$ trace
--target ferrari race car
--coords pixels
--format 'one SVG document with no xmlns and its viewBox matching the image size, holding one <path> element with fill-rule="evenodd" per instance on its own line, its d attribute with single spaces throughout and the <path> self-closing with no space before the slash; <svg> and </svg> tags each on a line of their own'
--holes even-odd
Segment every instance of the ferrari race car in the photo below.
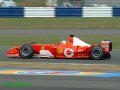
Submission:
<svg viewBox="0 0 120 90">
<path fill-rule="evenodd" d="M 85 59 L 89 59 L 100 60 L 106 58 L 110 58 L 111 56 L 110 51 L 112 51 L 112 41 L 110 40 L 105 40 L 101 41 L 101 43 L 100 44 L 96 44 L 90 45 L 84 42 L 78 38 L 76 37 L 73 36 L 75 35 L 70 35 L 69 40 L 67 41 L 62 41 L 56 44 L 26 44 L 21 46 L 17 46 L 11 49 L 7 52 L 7 56 L 10 57 L 20 57 L 24 59 L 28 59 L 33 57 L 46 58 L 74 58 Z"/>
</svg>

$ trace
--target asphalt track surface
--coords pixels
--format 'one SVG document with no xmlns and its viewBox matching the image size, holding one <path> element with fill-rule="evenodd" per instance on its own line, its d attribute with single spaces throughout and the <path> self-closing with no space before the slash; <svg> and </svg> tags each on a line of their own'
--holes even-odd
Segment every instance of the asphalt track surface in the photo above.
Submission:
<svg viewBox="0 0 120 90">
<path fill-rule="evenodd" d="M 0 84 L 3 83 L 10 82 L 31 83 L 32 85 L 32 87 L 6 87 L 0 86 L 0 90 L 34 90 L 32 89 L 39 90 L 120 90 L 120 78 L 118 77 L 107 78 L 89 77 L 81 77 L 75 76 L 77 77 L 71 76 L 34 76 L 14 75 L 0 75 Z M 31 29 L 26 30 L 22 29 L 0 29 L 0 35 L 38 35 L 67 35 L 72 34 L 84 36 L 88 35 L 92 36 L 90 35 L 120 35 L 120 33 L 119 29 L 113 30 L 112 29 L 108 30 L 95 30 L 97 29 L 92 30 L 88 29 L 84 30 L 74 29 L 76 30 L 70 29 L 61 29 L 55 30 L 57 29 L 50 30 L 46 29 L 42 30 L 35 30 Z M 8 58 L 5 56 L 5 52 L 12 47 L 0 47 L 0 59 L 2 60 L 13 61 L 36 62 L 41 62 L 60 63 L 70 63 L 95 64 L 111 64 L 111 65 L 115 64 L 120 64 L 120 60 L 119 53 L 120 55 L 120 50 L 113 50 L 112 54 L 112 58 L 109 60 L 102 60 L 98 61 L 90 60 L 71 60 L 49 59 L 38 59 L 36 58 L 28 60 L 21 60 L 19 57 L 18 59 L 14 58 Z"/>
<path fill-rule="evenodd" d="M 20 89 L 25 90 L 120 90 L 120 78 L 98 78 L 90 77 L 92 78 L 86 77 L 82 77 L 66 76 L 34 76 L 33 74 L 33 76 L 11 75 L 0 75 L 0 83 L 7 83 L 5 82 L 10 83 L 10 82 L 15 83 L 24 83 L 28 84 L 26 83 L 32 84 L 32 86 L 24 87 L 6 87 L 0 86 L 0 90 L 22 90 Z"/>
</svg>

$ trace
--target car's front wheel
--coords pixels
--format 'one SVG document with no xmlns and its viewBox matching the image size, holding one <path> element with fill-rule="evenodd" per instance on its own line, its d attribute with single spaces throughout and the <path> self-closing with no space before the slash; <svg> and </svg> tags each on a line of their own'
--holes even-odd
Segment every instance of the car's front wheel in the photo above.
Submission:
<svg viewBox="0 0 120 90">
<path fill-rule="evenodd" d="M 33 54 L 34 54 L 33 49 L 30 45 L 22 45 L 20 49 L 20 55 L 22 58 L 27 59 L 32 58 Z"/>
<path fill-rule="evenodd" d="M 91 50 L 90 54 L 92 59 L 96 60 L 100 60 L 103 59 L 104 55 L 104 52 L 101 46 L 95 46 L 97 47 L 93 47 Z"/>
</svg>

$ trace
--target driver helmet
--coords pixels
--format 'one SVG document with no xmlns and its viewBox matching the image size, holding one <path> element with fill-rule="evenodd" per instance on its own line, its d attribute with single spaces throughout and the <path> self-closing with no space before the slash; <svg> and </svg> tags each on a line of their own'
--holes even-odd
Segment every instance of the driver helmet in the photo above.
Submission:
<svg viewBox="0 0 120 90">
<path fill-rule="evenodd" d="M 61 41 L 62 44 L 66 44 L 66 41 Z"/>
</svg>

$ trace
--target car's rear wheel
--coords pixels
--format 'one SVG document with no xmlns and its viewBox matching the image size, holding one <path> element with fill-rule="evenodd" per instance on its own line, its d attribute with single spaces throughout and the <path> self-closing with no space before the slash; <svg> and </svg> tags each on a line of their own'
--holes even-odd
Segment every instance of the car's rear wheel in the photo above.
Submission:
<svg viewBox="0 0 120 90">
<path fill-rule="evenodd" d="M 93 47 L 91 50 L 90 54 L 92 59 L 96 60 L 100 60 L 103 59 L 104 55 L 104 52 L 101 46 L 95 46 L 97 47 Z"/>
<path fill-rule="evenodd" d="M 22 58 L 27 59 L 32 58 L 33 54 L 34 54 L 33 49 L 30 45 L 22 45 L 20 49 L 20 55 Z"/>
</svg>

